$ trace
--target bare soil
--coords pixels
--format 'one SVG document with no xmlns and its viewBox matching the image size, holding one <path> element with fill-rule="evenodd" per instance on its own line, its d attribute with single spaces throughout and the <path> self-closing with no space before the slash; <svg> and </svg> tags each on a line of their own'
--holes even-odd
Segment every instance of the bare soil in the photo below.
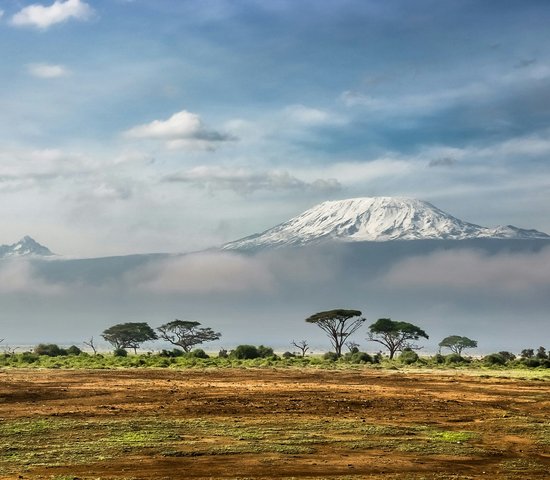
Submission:
<svg viewBox="0 0 550 480">
<path fill-rule="evenodd" d="M 150 479 L 221 478 L 472 479 L 476 478 L 522 480 L 550 479 L 550 382 L 541 380 L 494 378 L 450 372 L 415 373 L 366 369 L 347 371 L 280 369 L 144 370 L 6 370 L 0 370 L 0 479 Z"/>
</svg>

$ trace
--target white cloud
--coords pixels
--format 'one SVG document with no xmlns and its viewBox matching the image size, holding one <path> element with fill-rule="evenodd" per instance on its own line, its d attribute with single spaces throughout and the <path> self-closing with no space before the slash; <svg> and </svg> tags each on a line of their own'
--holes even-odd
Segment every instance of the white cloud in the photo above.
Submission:
<svg viewBox="0 0 550 480">
<path fill-rule="evenodd" d="M 64 292 L 64 288 L 60 285 L 41 279 L 36 273 L 29 262 L 23 259 L 14 259 L 12 260 L 3 260 L 0 264 L 0 294 L 19 294 L 57 295 Z"/>
<path fill-rule="evenodd" d="M 427 255 L 410 258 L 398 263 L 386 274 L 382 280 L 384 284 L 390 287 L 442 289 L 474 290 L 516 292 L 533 292 L 537 290 L 550 288 L 550 271 L 547 267 L 550 263 L 550 247 L 536 253 L 516 253 L 488 255 L 478 251 L 466 250 L 437 252 Z"/>
<path fill-rule="evenodd" d="M 128 284 L 144 290 L 156 293 L 173 294 L 245 293 L 254 292 L 270 292 L 274 287 L 274 279 L 263 263 L 252 257 L 223 253 L 205 253 L 171 258 L 165 261 L 154 262 L 127 275 L 126 280 Z"/>
<path fill-rule="evenodd" d="M 164 141 L 166 146 L 171 149 L 213 149 L 218 143 L 226 141 L 234 140 L 234 137 L 213 130 L 209 130 L 205 128 L 198 114 L 183 110 L 174 114 L 166 120 L 155 120 L 149 123 L 138 125 L 124 132 L 124 134 L 127 138 L 140 139 L 151 139 Z"/>
<path fill-rule="evenodd" d="M 56 177 L 73 174 L 81 174 L 90 170 L 92 166 L 90 161 L 80 154 L 65 152 L 59 149 L 41 149 L 37 150 L 15 149 L 8 149 L 4 150 L 0 150 L 0 182 L 9 179 Z"/>
<path fill-rule="evenodd" d="M 39 63 L 35 63 L 27 65 L 27 69 L 30 74 L 36 77 L 46 79 L 57 78 L 65 76 L 69 74 L 69 71 L 64 66 L 55 64 Z"/>
<path fill-rule="evenodd" d="M 342 186 L 335 178 L 325 179 L 316 179 L 310 182 L 302 180 L 285 171 L 255 171 L 245 168 L 214 166 L 199 166 L 182 173 L 165 177 L 164 181 L 186 183 L 211 190 L 231 190 L 243 194 L 251 193 L 258 190 L 273 191 L 310 191 L 327 192 L 339 190 Z"/>
<path fill-rule="evenodd" d="M 25 7 L 13 16 L 11 23 L 16 26 L 26 26 L 35 27 L 41 29 L 47 29 L 53 25 L 73 19 L 83 21 L 87 20 L 93 17 L 94 11 L 87 3 L 80 0 L 70 0 L 62 1 L 56 0 L 52 5 L 46 6 L 39 4 L 33 4 Z"/>
<path fill-rule="evenodd" d="M 344 123 L 344 120 L 339 115 L 319 109 L 307 107 L 298 103 L 297 105 L 291 105 L 285 108 L 284 111 L 285 116 L 288 120 L 307 126 L 335 125 Z"/>
</svg>

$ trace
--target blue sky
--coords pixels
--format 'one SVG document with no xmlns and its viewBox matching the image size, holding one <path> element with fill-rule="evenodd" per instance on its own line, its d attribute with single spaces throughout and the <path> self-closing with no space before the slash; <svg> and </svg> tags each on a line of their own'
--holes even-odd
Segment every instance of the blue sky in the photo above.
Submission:
<svg viewBox="0 0 550 480">
<path fill-rule="evenodd" d="M 205 248 L 270 227 L 323 200 L 358 196 L 395 195 L 422 198 L 465 220 L 486 225 L 511 224 L 550 232 L 550 28 L 550 4 L 545 1 L 268 1 L 66 0 L 41 2 L 0 0 L 0 179 L 2 243 L 12 243 L 27 233 L 60 254 L 89 256 L 160 251 L 178 252 Z"/>
</svg>

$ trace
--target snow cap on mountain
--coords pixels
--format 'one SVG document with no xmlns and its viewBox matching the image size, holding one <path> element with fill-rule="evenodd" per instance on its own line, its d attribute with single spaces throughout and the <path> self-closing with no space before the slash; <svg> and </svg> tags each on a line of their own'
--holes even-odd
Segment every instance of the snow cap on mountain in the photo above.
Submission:
<svg viewBox="0 0 550 480">
<path fill-rule="evenodd" d="M 433 239 L 456 240 L 475 238 L 546 238 L 550 240 L 550 236 L 535 230 L 524 230 L 512 226 L 489 228 L 462 221 L 424 201 L 399 197 L 365 197 L 334 201 L 328 201 L 317 205 L 290 220 L 263 232 L 224 245 L 223 249 L 251 249 L 255 248 L 313 244 L 329 240 L 350 241 L 376 241 Z"/>
</svg>

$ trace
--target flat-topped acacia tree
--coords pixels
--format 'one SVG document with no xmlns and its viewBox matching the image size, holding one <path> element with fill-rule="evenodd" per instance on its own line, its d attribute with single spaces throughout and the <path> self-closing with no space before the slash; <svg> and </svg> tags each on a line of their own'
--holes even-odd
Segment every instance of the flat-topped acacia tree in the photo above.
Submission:
<svg viewBox="0 0 550 480">
<path fill-rule="evenodd" d="M 350 335 L 357 331 L 366 320 L 365 318 L 361 317 L 362 312 L 358 310 L 336 309 L 334 310 L 319 312 L 309 317 L 305 320 L 308 323 L 316 324 L 319 327 L 326 333 L 334 349 L 337 356 L 340 357 L 343 346 Z"/>
<path fill-rule="evenodd" d="M 469 339 L 468 337 L 455 335 L 450 336 L 446 337 L 439 343 L 439 347 L 444 347 L 449 348 L 452 352 L 461 356 L 463 349 L 476 348 L 478 345 L 476 340 Z"/>
<path fill-rule="evenodd" d="M 154 330 L 145 322 L 129 322 L 127 323 L 117 324 L 103 331 L 101 336 L 115 348 L 115 350 L 125 350 L 128 348 L 132 348 L 135 354 L 136 353 L 141 344 L 147 341 L 154 340 L 158 338 Z"/>
<path fill-rule="evenodd" d="M 389 358 L 392 359 L 397 351 L 402 351 L 406 348 L 416 350 L 420 348 L 410 341 L 414 340 L 418 340 L 422 337 L 428 339 L 426 332 L 417 326 L 407 322 L 394 321 L 388 318 L 379 318 L 376 322 L 369 326 L 368 340 L 379 343 L 386 347 L 389 352 Z"/>
<path fill-rule="evenodd" d="M 186 352 L 190 352 L 193 347 L 208 341 L 212 341 L 217 340 L 221 337 L 221 333 L 215 332 L 210 328 L 206 327 L 199 328 L 201 322 L 180 320 L 176 319 L 157 328 L 160 338 L 172 344 L 180 347 Z"/>
</svg>

